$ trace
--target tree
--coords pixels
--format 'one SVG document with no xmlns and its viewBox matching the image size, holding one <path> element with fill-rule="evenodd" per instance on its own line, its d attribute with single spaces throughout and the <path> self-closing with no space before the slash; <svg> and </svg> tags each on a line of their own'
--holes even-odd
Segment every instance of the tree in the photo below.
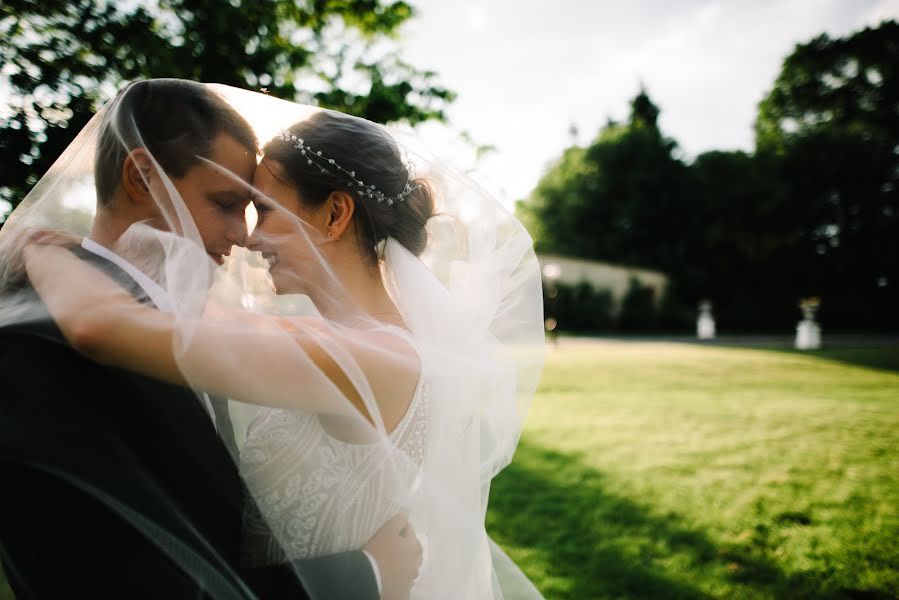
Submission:
<svg viewBox="0 0 899 600">
<path fill-rule="evenodd" d="M 763 158 L 740 151 L 712 151 L 699 155 L 690 166 L 691 191 L 688 195 L 691 209 L 699 223 L 687 243 L 686 262 L 676 272 L 678 289 L 684 301 L 695 307 L 698 300 L 707 298 L 713 301 L 720 325 L 726 329 L 771 328 L 782 329 L 791 325 L 796 317 L 795 300 L 801 296 L 811 294 L 814 265 L 809 262 L 805 224 L 809 219 L 806 205 L 789 201 L 784 193 L 776 166 Z"/>
<path fill-rule="evenodd" d="M 899 67 L 899 23 L 890 19 L 873 28 L 867 28 L 845 38 L 833 39 L 823 34 L 804 44 L 799 44 L 785 60 L 774 86 L 760 104 L 755 127 L 758 150 L 784 152 L 791 142 L 819 133 L 840 130 L 868 140 L 889 144 L 899 139 Z"/>
<path fill-rule="evenodd" d="M 798 47 L 787 57 L 772 90 L 759 105 L 755 153 L 708 151 L 686 166 L 676 155 L 676 144 L 662 135 L 657 125 L 659 110 L 643 90 L 632 102 L 629 120 L 623 124 L 609 122 L 587 148 L 572 147 L 549 169 L 519 211 L 537 241 L 538 250 L 654 268 L 668 273 L 670 281 L 659 322 L 681 322 L 701 298 L 712 298 L 720 325 L 728 329 L 784 329 L 798 319 L 797 301 L 802 297 L 822 296 L 822 318 L 827 328 L 899 328 L 899 158 L 899 23 L 888 21 L 841 39 L 820 36 Z"/>
<path fill-rule="evenodd" d="M 5 0 L 0 6 L 0 79 L 9 86 L 9 108 L 0 109 L 0 151 L 17 161 L 0 171 L 0 198 L 15 205 L 44 173 L 101 104 L 113 96 L 121 82 L 148 77 L 176 77 L 227 84 L 250 89 L 264 89 L 278 97 L 315 103 L 380 122 L 444 120 L 443 107 L 454 98 L 451 92 L 435 84 L 435 73 L 416 69 L 383 48 L 413 14 L 413 8 L 401 0 L 318 0 L 302 3 L 291 0 L 159 0 L 140 0 L 122 5 L 106 0 Z"/>
<path fill-rule="evenodd" d="M 895 304 L 899 301 L 899 115 L 899 23 L 887 21 L 844 38 L 832 39 L 825 34 L 797 47 L 786 60 L 770 94 L 761 102 L 755 129 L 758 156 L 775 163 L 788 203 L 802 213 L 805 243 L 800 261 L 812 265 L 815 276 L 810 293 L 823 296 L 822 311 L 825 320 L 841 325 L 896 326 Z"/>
<path fill-rule="evenodd" d="M 610 121 L 592 144 L 585 148 L 574 147 L 566 150 L 559 162 L 549 169 L 527 201 L 520 205 L 521 216 L 532 229 L 538 250 L 668 270 L 677 265 L 683 252 L 683 221 L 690 216 L 684 209 L 682 199 L 686 183 L 686 166 L 675 156 L 676 144 L 662 135 L 657 125 L 658 109 L 642 89 L 632 102 L 630 119 L 624 125 Z"/>
</svg>

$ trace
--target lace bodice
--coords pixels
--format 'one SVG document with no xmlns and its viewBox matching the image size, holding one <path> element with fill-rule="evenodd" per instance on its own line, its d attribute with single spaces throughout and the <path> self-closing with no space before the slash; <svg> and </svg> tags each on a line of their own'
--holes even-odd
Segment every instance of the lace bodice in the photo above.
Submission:
<svg viewBox="0 0 899 600">
<path fill-rule="evenodd" d="M 327 431 L 318 415 L 306 411 L 265 408 L 250 424 L 240 458 L 240 469 L 259 510 L 249 510 L 244 519 L 245 562 L 251 565 L 272 564 L 286 560 L 319 556 L 361 548 L 383 524 L 405 507 L 404 492 L 423 464 L 427 437 L 429 409 L 428 384 L 422 379 L 418 384 L 407 412 L 389 437 L 402 459 L 398 469 L 384 467 L 385 450 L 381 444 L 357 444 L 341 441 Z"/>
</svg>

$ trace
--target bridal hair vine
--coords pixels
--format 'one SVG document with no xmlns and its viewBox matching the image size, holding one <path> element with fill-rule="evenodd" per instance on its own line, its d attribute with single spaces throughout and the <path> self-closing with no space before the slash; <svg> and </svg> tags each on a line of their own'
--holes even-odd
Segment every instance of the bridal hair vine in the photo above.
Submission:
<svg viewBox="0 0 899 600">
<path fill-rule="evenodd" d="M 356 172 L 345 169 L 337 163 L 334 159 L 323 156 L 321 150 L 316 150 L 305 144 L 304 140 L 287 130 L 283 130 L 278 133 L 279 139 L 286 142 L 291 142 L 294 146 L 306 159 L 308 164 L 317 166 L 324 173 L 330 173 L 334 175 L 342 174 L 350 180 L 350 187 L 359 186 L 361 195 L 376 199 L 378 203 L 385 202 L 390 206 L 397 202 L 401 202 L 420 187 L 419 185 L 413 186 L 411 182 L 411 173 L 414 165 L 411 159 L 407 160 L 406 166 L 407 170 L 407 178 L 402 192 L 394 196 L 387 196 L 373 185 L 366 186 L 362 180 L 356 178 Z M 334 172 L 335 168 L 340 173 Z"/>
</svg>

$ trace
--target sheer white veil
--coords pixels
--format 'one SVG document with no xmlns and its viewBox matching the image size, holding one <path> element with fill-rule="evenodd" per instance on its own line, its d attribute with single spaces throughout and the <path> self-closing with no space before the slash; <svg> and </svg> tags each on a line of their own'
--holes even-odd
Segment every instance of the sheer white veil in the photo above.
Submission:
<svg viewBox="0 0 899 600">
<path fill-rule="evenodd" d="M 129 86 L 93 118 L 9 218 L 0 233 L 0 325 L 45 318 L 45 312 L 25 283 L 21 248 L 34 228 L 48 228 L 86 237 L 101 204 L 105 162 L 119 170 L 125 157 L 141 157 L 147 189 L 158 216 L 133 223 L 110 248 L 162 287 L 169 301 L 174 332 L 172 353 L 182 374 L 201 402 L 208 392 L 228 396 L 241 472 L 258 509 L 251 517 L 265 525 L 270 553 L 247 553 L 258 561 L 298 558 L 296 530 L 311 526 L 321 547 L 333 552 L 354 549 L 395 512 L 407 513 L 425 548 L 425 559 L 413 591 L 413 598 L 528 598 L 540 595 L 488 536 L 484 524 L 491 480 L 511 461 L 542 369 L 544 345 L 540 272 L 530 236 L 516 218 L 478 185 L 429 153 L 411 131 L 383 127 L 357 118 L 230 87 L 169 80 L 151 80 Z M 376 310 L 373 298 L 359 293 L 358 270 L 327 236 L 315 211 L 335 189 L 352 199 L 356 211 L 351 232 L 360 250 L 357 260 L 378 275 L 397 314 Z M 274 188 L 240 169 L 217 137 L 176 149 L 210 122 L 257 161 L 275 160 Z M 229 111 L 225 120 L 202 109 L 186 109 L 168 130 L 145 118 L 147 107 L 171 89 Z M 237 211 L 255 230 L 225 249 L 207 224 L 234 218 Z M 319 178 L 287 199 L 271 190 L 288 190 L 302 173 Z M 312 512 L 291 521 L 291 506 L 315 507 L 319 499 L 332 522 Z M 227 202 L 217 207 L 195 186 L 212 186 Z M 290 455 L 312 427 L 318 432 L 296 461 Z M 328 473 L 357 478 L 327 483 Z M 201 171 L 205 178 L 195 185 L 187 174 Z"/>
</svg>

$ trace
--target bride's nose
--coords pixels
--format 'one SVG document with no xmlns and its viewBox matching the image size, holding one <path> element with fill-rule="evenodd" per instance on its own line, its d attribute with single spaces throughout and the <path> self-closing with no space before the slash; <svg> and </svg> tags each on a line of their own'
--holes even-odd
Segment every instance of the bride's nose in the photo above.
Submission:
<svg viewBox="0 0 899 600">
<path fill-rule="evenodd" d="M 249 235 L 247 239 L 246 246 L 249 250 L 253 251 L 262 250 L 264 239 L 264 235 L 257 226 Z"/>
</svg>

